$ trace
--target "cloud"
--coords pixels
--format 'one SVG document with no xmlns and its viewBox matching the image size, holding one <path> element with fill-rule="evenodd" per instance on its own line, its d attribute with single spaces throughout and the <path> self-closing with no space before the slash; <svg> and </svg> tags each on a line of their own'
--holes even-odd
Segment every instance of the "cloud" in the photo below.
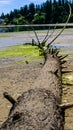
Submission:
<svg viewBox="0 0 73 130">
<path fill-rule="evenodd" d="M 11 2 L 11 0 L 0 0 L 0 5 L 4 5 L 12 3 Z"/>
<path fill-rule="evenodd" d="M 27 0 L 27 4 L 28 3 L 40 4 L 44 2 L 46 2 L 46 0 Z"/>
<path fill-rule="evenodd" d="M 41 1 L 37 0 L 27 0 L 27 1 L 36 3 L 34 2 L 42 2 L 47 0 L 39 0 Z"/>
</svg>

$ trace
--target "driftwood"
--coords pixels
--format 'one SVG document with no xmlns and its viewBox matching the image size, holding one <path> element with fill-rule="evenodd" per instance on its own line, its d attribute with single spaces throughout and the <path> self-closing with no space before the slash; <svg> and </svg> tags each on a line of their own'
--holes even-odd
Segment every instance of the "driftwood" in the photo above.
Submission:
<svg viewBox="0 0 73 130">
<path fill-rule="evenodd" d="M 73 105 L 69 104 L 61 104 L 62 90 L 62 63 L 63 65 L 66 61 L 62 60 L 67 56 L 62 57 L 58 55 L 59 53 L 59 51 L 50 47 L 51 43 L 62 33 L 66 26 L 65 26 L 64 26 L 60 33 L 47 45 L 47 49 L 45 51 L 43 47 L 45 44 L 44 42 L 40 43 L 40 41 L 35 31 L 34 30 L 38 43 L 38 47 L 42 50 L 45 60 L 44 65 L 38 77 L 33 85 L 34 86 L 30 86 L 30 89 L 22 94 L 20 97 L 19 96 L 16 102 L 8 93 L 4 93 L 4 97 L 11 102 L 13 106 L 12 107 L 9 113 L 8 119 L 3 123 L 0 129 L 1 130 L 63 130 L 64 124 L 64 110 L 69 107 L 73 106 Z M 67 26 L 71 13 L 71 9 L 69 4 L 70 12 L 69 16 L 66 23 Z M 47 34 L 43 41 L 45 41 L 48 35 L 48 31 Z"/>
<path fill-rule="evenodd" d="M 30 89 L 31 90 L 29 90 L 25 92 L 19 97 L 18 98 L 16 102 L 8 93 L 4 93 L 5 98 L 7 98 L 13 105 L 10 111 L 8 118 L 4 124 L 3 122 L 2 128 L 1 126 L 0 130 L 63 130 L 64 124 L 64 116 L 63 118 L 64 110 L 66 109 L 73 106 L 73 104 L 61 104 L 62 91 L 61 74 L 61 61 L 59 61 L 57 57 L 52 55 L 53 54 L 48 54 L 47 57 L 48 58 L 45 65 L 44 66 L 41 71 L 40 75 L 37 79 L 36 81 Z"/>
<path fill-rule="evenodd" d="M 57 57 L 52 56 L 54 55 L 48 54 L 47 57 L 48 58 L 45 65 L 44 66 L 41 71 L 40 75 L 37 79 L 35 83 L 33 85 L 28 91 L 23 93 L 17 100 L 14 104 L 10 111 L 9 116 L 6 122 L 2 124 L 1 130 L 62 130 L 63 126 L 63 119 L 62 110 L 59 106 L 59 104 L 61 104 L 62 89 L 61 82 L 61 74 L 60 63 Z M 56 71 L 56 75 L 55 73 Z"/>
</svg>

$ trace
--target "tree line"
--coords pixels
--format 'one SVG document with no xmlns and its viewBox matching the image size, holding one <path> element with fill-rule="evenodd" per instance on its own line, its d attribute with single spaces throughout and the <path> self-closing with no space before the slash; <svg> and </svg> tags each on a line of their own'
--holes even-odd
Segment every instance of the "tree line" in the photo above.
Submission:
<svg viewBox="0 0 73 130">
<path fill-rule="evenodd" d="M 3 19 L 4 19 L 5 23 L 5 24 L 9 25 L 7 24 L 12 24 L 19 25 L 28 23 L 39 24 L 43 24 L 58 23 L 64 23 L 66 20 L 69 13 L 68 2 L 67 0 L 54 0 L 52 3 L 52 0 L 47 0 L 47 1 L 40 5 L 36 5 L 33 3 L 29 4 L 28 6 L 26 5 L 22 7 L 19 9 L 14 9 L 14 11 L 11 11 L 11 12 L 4 15 L 4 13 L 1 14 L 0 18 Z M 73 13 L 73 1 L 71 2 L 70 2 L 72 10 L 72 13 Z M 71 22 L 69 23 L 73 22 L 73 14 L 72 14 L 70 20 L 69 22 Z"/>
</svg>

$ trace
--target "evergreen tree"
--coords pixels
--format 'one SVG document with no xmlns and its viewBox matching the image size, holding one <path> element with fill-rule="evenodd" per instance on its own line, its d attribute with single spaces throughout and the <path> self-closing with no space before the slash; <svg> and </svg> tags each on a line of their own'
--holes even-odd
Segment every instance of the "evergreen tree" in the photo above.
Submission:
<svg viewBox="0 0 73 130">
<path fill-rule="evenodd" d="M 61 6 L 61 0 L 59 0 L 58 3 L 59 6 Z"/>
<path fill-rule="evenodd" d="M 35 6 L 32 2 L 29 6 L 29 12 L 28 19 L 30 23 L 32 20 L 33 20 L 35 12 Z"/>
<path fill-rule="evenodd" d="M 29 12 L 27 4 L 25 7 L 24 5 L 24 15 L 26 18 Z"/>
<path fill-rule="evenodd" d="M 62 6 L 64 6 L 65 2 L 65 0 L 62 0 Z"/>
<path fill-rule="evenodd" d="M 46 13 L 45 19 L 45 23 L 50 23 L 51 21 L 51 17 L 52 19 L 51 15 L 52 17 L 52 4 L 51 0 L 50 1 L 50 2 L 47 0 L 45 4 L 45 15 Z"/>
<path fill-rule="evenodd" d="M 5 17 L 4 13 L 2 13 L 0 18 L 4 19 Z"/>
</svg>

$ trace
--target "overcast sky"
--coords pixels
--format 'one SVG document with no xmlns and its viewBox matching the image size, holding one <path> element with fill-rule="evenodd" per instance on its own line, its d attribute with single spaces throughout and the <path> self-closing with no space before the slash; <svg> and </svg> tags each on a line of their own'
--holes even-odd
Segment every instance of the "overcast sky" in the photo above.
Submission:
<svg viewBox="0 0 73 130">
<path fill-rule="evenodd" d="M 38 4 L 40 4 L 47 1 L 45 0 L 0 0 L 0 14 L 1 16 L 2 12 L 5 14 L 10 12 L 11 10 L 18 9 L 21 7 L 22 7 L 27 4 L 33 3 Z"/>
</svg>

